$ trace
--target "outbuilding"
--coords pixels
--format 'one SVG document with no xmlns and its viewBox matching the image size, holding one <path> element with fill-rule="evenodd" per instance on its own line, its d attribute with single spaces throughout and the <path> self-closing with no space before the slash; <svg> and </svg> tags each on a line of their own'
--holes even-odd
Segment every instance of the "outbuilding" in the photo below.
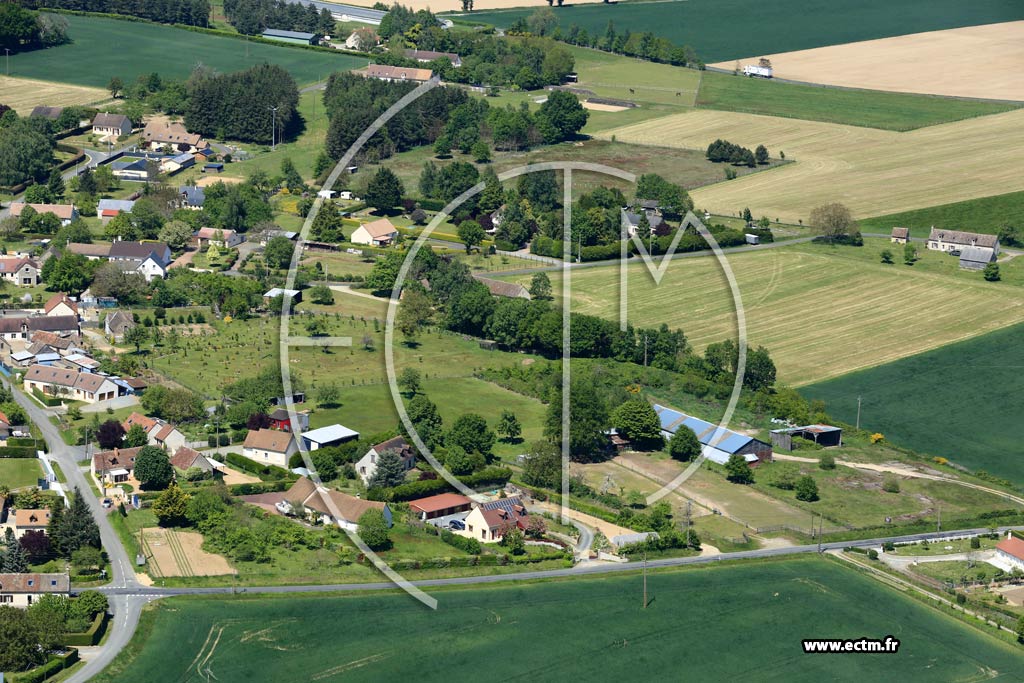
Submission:
<svg viewBox="0 0 1024 683">
<path fill-rule="evenodd" d="M 339 445 L 346 442 L 358 439 L 361 434 L 340 424 L 335 424 L 302 433 L 303 442 L 308 450 L 312 451 L 325 447 Z"/>
<path fill-rule="evenodd" d="M 265 29 L 261 35 L 264 39 L 293 44 L 315 45 L 317 37 L 316 34 L 305 32 L 276 29 Z"/>
</svg>

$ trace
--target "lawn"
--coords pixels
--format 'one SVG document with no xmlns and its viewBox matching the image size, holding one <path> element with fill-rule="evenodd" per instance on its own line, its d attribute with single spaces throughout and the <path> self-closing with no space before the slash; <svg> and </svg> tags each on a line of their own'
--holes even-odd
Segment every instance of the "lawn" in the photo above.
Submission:
<svg viewBox="0 0 1024 683">
<path fill-rule="evenodd" d="M 796 385 L 808 384 L 902 358 L 1024 321 L 1020 289 L 1006 282 L 987 283 L 976 273 L 949 273 L 922 268 L 879 264 L 876 248 L 834 247 L 818 244 L 800 244 L 782 248 L 729 255 L 728 260 L 738 282 L 747 322 L 748 344 L 767 346 L 777 367 L 780 381 Z M 709 343 L 736 336 L 735 309 L 717 259 L 704 256 L 672 261 L 659 287 L 654 285 L 643 263 L 628 266 L 629 321 L 636 325 L 667 325 L 683 330 L 691 344 L 700 351 Z M 619 313 L 619 269 L 618 265 L 574 270 L 572 276 L 574 310 L 617 320 Z M 561 273 L 551 272 L 554 292 L 561 292 Z M 848 404 L 835 415 L 853 422 Z M 879 417 L 892 407 L 880 400 L 875 415 Z M 921 388 L 916 385 L 906 390 L 916 397 Z M 509 278 L 527 282 L 528 275 Z M 920 402 L 915 398 L 905 409 Z M 959 399 L 945 405 L 959 405 Z"/>
<path fill-rule="evenodd" d="M 965 553 L 973 551 L 970 544 L 971 539 L 964 538 L 931 543 L 926 546 L 919 543 L 896 545 L 894 551 L 887 551 L 889 555 L 918 557 L 921 556 L 932 556 L 955 553 Z M 973 550 L 988 550 L 993 548 L 1001 539 L 994 539 L 986 537 L 979 537 L 980 549 Z"/>
<path fill-rule="evenodd" d="M 277 64 L 287 69 L 299 84 L 312 83 L 334 71 L 347 70 L 364 66 L 366 60 L 346 55 L 257 43 L 228 37 L 195 32 L 163 25 L 88 16 L 62 15 L 68 24 L 68 33 L 73 42 L 63 46 L 11 55 L 11 76 L 105 88 L 112 77 L 116 76 L 131 84 L 139 75 L 157 72 L 163 77 L 185 79 L 198 64 L 223 72 L 237 71 L 262 63 Z"/>
<path fill-rule="evenodd" d="M 697 102 L 698 107 L 885 129 L 903 131 L 979 116 L 1008 111 L 1017 107 L 1006 104 L 877 91 L 827 88 L 746 77 L 709 71 L 703 74 Z"/>
<path fill-rule="evenodd" d="M 5 486 L 11 489 L 36 486 L 38 482 L 38 478 L 42 476 L 42 468 L 38 458 L 2 458 L 0 462 L 0 486 Z"/>
<path fill-rule="evenodd" d="M 574 23 L 592 35 L 603 35 L 610 20 L 618 33 L 651 31 L 680 45 L 691 45 L 705 62 L 710 63 L 761 54 L 769 54 L 906 34 L 1024 19 L 1024 7 L 1004 0 L 978 0 L 968 3 L 957 0 L 864 0 L 854 3 L 837 3 L 831 0 L 780 0 L 767 7 L 757 0 L 688 0 L 684 2 L 668 2 L 566 5 L 554 9 L 564 33 Z M 507 27 L 520 18 L 526 18 L 535 11 L 535 7 L 504 11 L 475 11 L 463 20 Z"/>
<path fill-rule="evenodd" d="M 701 188 L 692 193 L 696 205 L 713 213 L 730 214 L 747 205 L 756 214 L 790 223 L 806 221 L 814 207 L 837 201 L 847 205 L 858 219 L 1021 190 L 1019 178 L 1024 172 L 1024 158 L 1015 153 L 1024 143 L 1024 110 L 1019 109 L 903 132 L 755 114 L 700 109 L 598 132 L 597 137 L 639 144 L 703 150 L 717 138 L 752 148 L 763 143 L 774 157 L 784 156 L 797 162 L 764 174 L 758 174 Z"/>
<path fill-rule="evenodd" d="M 1024 211 L 1024 191 L 991 196 L 865 219 L 860 221 L 861 231 L 887 233 L 895 226 L 909 227 L 914 237 L 927 238 L 932 226 L 942 228 L 994 234 L 1005 225 L 1021 225 L 1021 216 Z"/>
<path fill-rule="evenodd" d="M 1017 325 L 961 342 L 903 358 L 891 363 L 802 388 L 802 393 L 811 398 L 824 400 L 831 415 L 848 422 L 856 420 L 857 400 L 861 396 L 861 427 L 882 433 L 892 442 L 937 456 L 974 470 L 983 470 L 1011 480 L 1019 486 L 1024 484 L 1024 463 L 1018 455 L 1024 434 L 1024 421 L 1019 419 L 1019 401 L 1023 387 L 1019 370 L 1024 364 L 1024 325 Z"/>
<path fill-rule="evenodd" d="M 820 559 L 804 559 L 655 572 L 648 575 L 649 607 L 641 609 L 641 580 L 638 574 L 438 591 L 439 609 L 433 612 L 402 594 L 265 597 L 250 596 L 170 598 L 147 609 L 133 642 L 97 681 L 175 680 L 202 681 L 208 673 L 225 680 L 318 680 L 343 674 L 346 680 L 469 680 L 479 677 L 482 661 L 493 679 L 564 680 L 568 678 L 633 681 L 640 672 L 654 680 L 677 679 L 682 669 L 695 680 L 767 680 L 810 681 L 849 679 L 924 680 L 975 680 L 980 676 L 1015 680 L 1024 675 L 1024 659 L 1015 646 L 1002 642 L 853 571 Z M 903 642 L 897 655 L 851 656 L 811 656 L 802 654 L 801 638 L 883 638 L 890 633 Z M 742 633 L 743 647 L 723 658 L 721 644 L 735 640 Z M 665 655 L 693 632 L 704 637 L 685 639 L 685 659 Z M 529 656 L 508 643 L 530 640 Z"/>
</svg>

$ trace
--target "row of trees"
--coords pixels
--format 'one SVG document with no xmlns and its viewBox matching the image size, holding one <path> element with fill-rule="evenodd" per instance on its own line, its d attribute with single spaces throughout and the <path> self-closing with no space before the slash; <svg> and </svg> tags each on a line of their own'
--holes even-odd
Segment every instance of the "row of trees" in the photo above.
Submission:
<svg viewBox="0 0 1024 683">
<path fill-rule="evenodd" d="M 335 22 L 330 11 L 325 7 L 319 10 L 314 4 L 289 3 L 282 0 L 224 0 L 224 14 L 232 25 L 241 33 L 247 35 L 260 35 L 266 28 L 300 31 L 316 34 L 321 36 L 334 34 Z"/>
<path fill-rule="evenodd" d="M 299 94 L 295 81 L 289 72 L 279 65 L 261 64 L 244 71 L 221 75 L 207 69 L 196 69 L 188 81 L 189 99 L 184 116 L 189 131 L 211 137 L 256 142 L 267 144 L 274 138 L 279 141 L 294 136 L 300 129 L 301 119 L 297 111 Z M 272 116 L 271 108 L 277 110 Z"/>
<path fill-rule="evenodd" d="M 147 19 L 158 23 L 179 24 L 202 27 L 207 27 L 211 9 L 209 0 L 21 0 L 22 4 L 31 8 L 52 8 L 122 15 Z"/>
<path fill-rule="evenodd" d="M 41 117 L 29 117 L 19 118 L 13 110 L 7 110 L 0 119 L 0 186 L 12 186 L 32 181 L 45 183 L 50 175 L 54 160 L 53 155 L 55 141 L 49 120 Z"/>
</svg>

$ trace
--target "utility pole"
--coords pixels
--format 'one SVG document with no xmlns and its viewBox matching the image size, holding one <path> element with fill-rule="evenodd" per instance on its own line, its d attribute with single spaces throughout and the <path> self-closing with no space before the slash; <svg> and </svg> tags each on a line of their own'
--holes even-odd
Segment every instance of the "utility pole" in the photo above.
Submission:
<svg viewBox="0 0 1024 683">
<path fill-rule="evenodd" d="M 648 336 L 645 331 L 644 338 L 644 366 L 646 367 L 648 364 Z"/>
<path fill-rule="evenodd" d="M 822 551 L 821 542 L 821 538 L 823 531 L 823 516 L 819 514 L 819 523 L 817 539 L 817 552 L 820 554 Z"/>
<path fill-rule="evenodd" d="M 5 73 L 9 78 L 9 63 L 10 49 L 5 47 L 5 53 L 6 57 L 5 62 Z"/>
<path fill-rule="evenodd" d="M 857 401 L 858 408 L 857 409 L 856 427 L 859 431 L 860 427 L 861 405 L 862 400 L 861 396 L 858 396 Z"/>
<path fill-rule="evenodd" d="M 941 532 L 941 507 L 937 507 L 937 514 L 938 512 L 937 521 L 937 532 Z"/>
<path fill-rule="evenodd" d="M 279 107 L 275 106 L 273 107 L 268 107 L 272 112 L 272 151 L 276 150 L 276 113 Z"/>
<path fill-rule="evenodd" d="M 691 502 L 688 498 L 686 506 L 686 540 L 688 548 L 690 546 L 691 536 L 690 532 L 691 526 Z"/>
</svg>

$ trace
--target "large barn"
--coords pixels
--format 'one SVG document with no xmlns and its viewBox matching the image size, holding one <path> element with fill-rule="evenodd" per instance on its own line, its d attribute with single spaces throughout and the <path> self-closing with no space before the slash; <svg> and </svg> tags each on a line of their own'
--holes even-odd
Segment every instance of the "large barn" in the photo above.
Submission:
<svg viewBox="0 0 1024 683">
<path fill-rule="evenodd" d="M 725 464 L 731 455 L 736 454 L 742 455 L 749 464 L 754 465 L 761 462 L 771 462 L 773 458 L 771 445 L 762 441 L 663 406 L 655 404 L 654 408 L 659 417 L 663 437 L 670 441 L 677 430 L 684 426 L 691 429 L 696 435 L 703 447 L 702 452 L 707 459 L 719 464 Z"/>
</svg>

